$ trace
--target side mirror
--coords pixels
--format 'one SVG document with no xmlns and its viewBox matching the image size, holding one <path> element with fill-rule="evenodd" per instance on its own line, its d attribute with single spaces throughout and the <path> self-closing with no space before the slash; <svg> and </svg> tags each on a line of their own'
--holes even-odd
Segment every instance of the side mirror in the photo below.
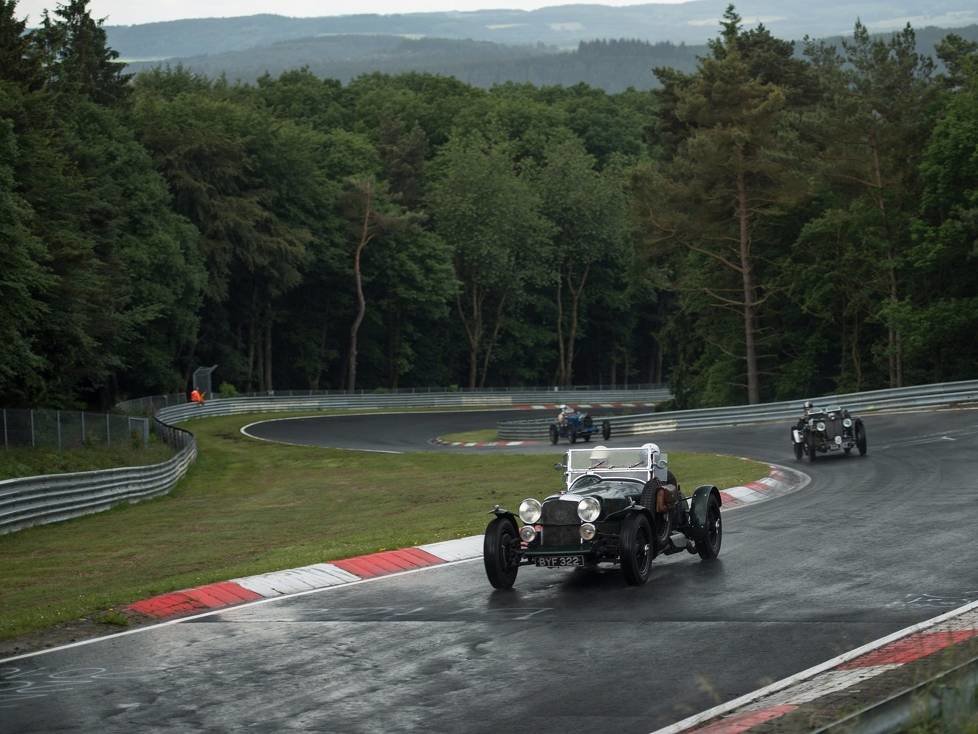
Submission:
<svg viewBox="0 0 978 734">
<path fill-rule="evenodd" d="M 566 470 L 567 466 L 561 463 L 555 463 L 553 466 L 554 469 L 558 471 Z"/>
</svg>

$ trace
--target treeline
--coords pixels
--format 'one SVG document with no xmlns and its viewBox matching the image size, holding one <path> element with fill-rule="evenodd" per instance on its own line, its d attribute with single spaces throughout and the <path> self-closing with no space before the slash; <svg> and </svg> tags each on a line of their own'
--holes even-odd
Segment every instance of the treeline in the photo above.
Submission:
<svg viewBox="0 0 978 734">
<path fill-rule="evenodd" d="M 507 84 L 483 90 L 452 79 L 421 74 L 362 76 L 345 85 L 299 69 L 237 85 L 177 68 L 126 77 L 84 0 L 73 0 L 28 33 L 12 0 L 0 0 L 0 241 L 4 247 L 0 297 L 0 403 L 57 406 L 184 389 L 194 365 L 218 363 L 217 380 L 242 389 L 611 383 L 671 381 L 681 404 L 788 398 L 817 392 L 973 376 L 978 355 L 978 269 L 974 268 L 978 197 L 978 64 L 974 44 L 949 36 L 939 49 L 947 71 L 936 76 L 908 30 L 890 40 L 872 40 L 860 25 L 841 53 L 813 42 L 803 60 L 763 29 L 745 30 L 731 8 L 723 32 L 693 72 L 658 69 L 663 91 L 610 94 L 584 85 L 553 87 Z"/>
</svg>

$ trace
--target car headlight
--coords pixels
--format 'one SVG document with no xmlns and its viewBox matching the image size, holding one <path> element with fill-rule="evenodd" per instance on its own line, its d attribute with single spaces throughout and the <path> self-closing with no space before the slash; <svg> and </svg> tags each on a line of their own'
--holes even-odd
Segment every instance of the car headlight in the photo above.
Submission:
<svg viewBox="0 0 978 734">
<path fill-rule="evenodd" d="M 585 522 L 592 522 L 597 519 L 600 514 L 600 503 L 598 499 L 593 497 L 585 497 L 578 503 L 578 515 L 581 520 Z"/>
<path fill-rule="evenodd" d="M 585 523 L 580 526 L 580 535 L 583 540 L 588 541 L 594 538 L 596 534 L 596 529 L 594 525 L 590 523 Z"/>
<path fill-rule="evenodd" d="M 520 530 L 519 534 L 522 541 L 528 543 L 534 540 L 536 536 L 536 531 L 533 527 L 529 525 L 524 525 Z"/>
<path fill-rule="evenodd" d="M 816 429 L 821 432 L 826 430 L 825 429 L 826 427 L 824 422 L 820 421 L 816 424 Z"/>
<path fill-rule="evenodd" d="M 531 525 L 535 523 L 541 518 L 542 507 L 540 502 L 533 498 L 529 498 L 522 501 L 519 507 L 518 513 L 521 520 L 526 524 Z"/>
<path fill-rule="evenodd" d="M 845 428 L 851 428 L 853 424 L 852 420 L 849 418 L 845 418 L 842 423 Z"/>
</svg>

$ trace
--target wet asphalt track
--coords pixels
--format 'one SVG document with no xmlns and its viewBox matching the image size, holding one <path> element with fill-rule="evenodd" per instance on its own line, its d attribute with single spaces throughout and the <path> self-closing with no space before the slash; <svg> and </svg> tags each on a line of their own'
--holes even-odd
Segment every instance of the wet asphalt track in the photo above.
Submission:
<svg viewBox="0 0 978 734">
<path fill-rule="evenodd" d="M 804 469 L 815 481 L 801 492 L 726 514 L 723 551 L 717 564 L 704 564 L 686 554 L 657 559 L 648 585 L 626 588 L 618 574 L 523 569 L 512 592 L 492 592 L 477 560 L 251 606 L 0 665 L 0 731 L 207 731 L 428 732 L 647 732 L 978 597 L 978 485 L 978 410 L 868 417 L 869 457 L 833 457 L 799 465 L 792 459 L 785 425 L 662 434 L 655 438 L 665 449 L 702 449 L 772 460 Z M 400 417 L 315 419 L 308 434 L 329 445 L 353 444 L 395 450 L 424 446 L 421 436 L 482 426 L 472 414 L 413 415 Z M 285 430 L 294 437 L 301 426 L 293 420 Z"/>
</svg>

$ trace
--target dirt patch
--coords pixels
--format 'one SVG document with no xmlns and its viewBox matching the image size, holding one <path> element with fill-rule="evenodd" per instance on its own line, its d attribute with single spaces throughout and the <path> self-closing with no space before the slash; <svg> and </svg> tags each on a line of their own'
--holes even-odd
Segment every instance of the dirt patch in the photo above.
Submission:
<svg viewBox="0 0 978 734">
<path fill-rule="evenodd" d="M 15 638 L 0 640 L 0 659 L 36 652 L 90 639 L 106 636 L 155 623 L 159 621 L 151 617 L 126 610 L 122 611 L 114 610 L 110 614 L 100 615 L 96 618 L 85 618 L 64 623 L 42 630 L 25 634 Z M 113 621 L 102 621 L 109 618 Z"/>
</svg>

